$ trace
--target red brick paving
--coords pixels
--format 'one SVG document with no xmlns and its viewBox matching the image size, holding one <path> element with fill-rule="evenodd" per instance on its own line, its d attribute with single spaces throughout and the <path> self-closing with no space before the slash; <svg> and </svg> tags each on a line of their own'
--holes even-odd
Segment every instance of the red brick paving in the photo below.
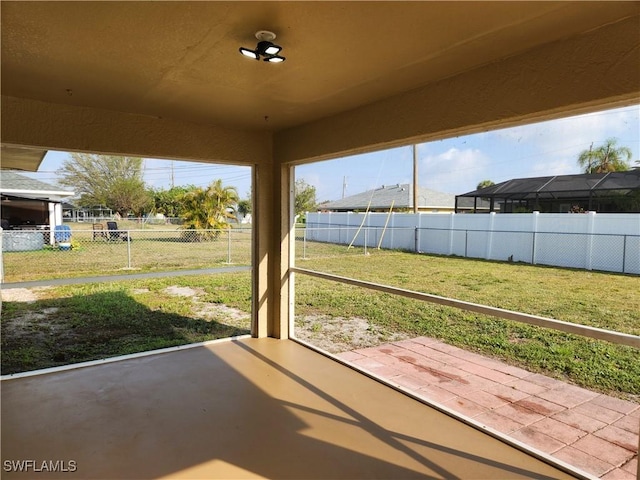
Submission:
<svg viewBox="0 0 640 480">
<path fill-rule="evenodd" d="M 638 456 L 636 455 L 633 459 L 628 462 L 621 467 L 622 470 L 632 473 L 637 473 L 638 471 Z"/>
<path fill-rule="evenodd" d="M 637 435 L 629 431 L 610 425 L 594 433 L 595 436 L 633 452 L 638 447 L 638 440 Z"/>
<path fill-rule="evenodd" d="M 510 436 L 527 444 L 532 446 L 537 449 L 546 453 L 552 453 L 560 449 L 566 445 L 564 443 L 540 431 L 527 426 L 520 429 L 512 433 Z"/>
<path fill-rule="evenodd" d="M 431 338 L 420 337 L 370 348 L 341 353 L 338 357 L 406 389 L 419 396 L 437 403 L 557 458 L 603 480 L 620 480 L 635 479 L 638 467 L 638 436 L 640 428 L 640 404 L 600 394 L 554 379 L 456 348 Z"/>
</svg>

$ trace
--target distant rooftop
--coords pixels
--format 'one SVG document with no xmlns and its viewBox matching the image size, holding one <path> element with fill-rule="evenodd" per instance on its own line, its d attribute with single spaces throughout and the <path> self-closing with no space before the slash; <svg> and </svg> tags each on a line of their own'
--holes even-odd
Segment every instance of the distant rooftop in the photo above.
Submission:
<svg viewBox="0 0 640 480">
<path fill-rule="evenodd" d="M 32 198 L 68 197 L 74 195 L 74 191 L 64 190 L 60 187 L 37 180 L 13 171 L 0 170 L 0 192 L 4 195 L 8 195 Z"/>
<path fill-rule="evenodd" d="M 413 208 L 413 184 L 393 184 L 391 185 L 384 185 L 378 188 L 352 195 L 339 200 L 327 203 L 321 206 L 323 210 L 342 211 L 364 210 L 368 208 L 373 211 L 380 210 L 389 210 L 393 205 L 393 209 L 402 209 Z M 428 209 L 435 210 L 440 209 L 445 210 L 455 208 L 455 195 L 420 187 L 418 187 L 418 208 L 424 210 Z"/>
</svg>

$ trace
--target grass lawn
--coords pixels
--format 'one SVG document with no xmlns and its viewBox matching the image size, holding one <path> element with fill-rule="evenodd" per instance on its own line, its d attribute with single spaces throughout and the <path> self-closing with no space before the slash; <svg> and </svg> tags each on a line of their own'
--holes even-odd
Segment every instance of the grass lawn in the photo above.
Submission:
<svg viewBox="0 0 640 480">
<path fill-rule="evenodd" d="M 640 397 L 640 350 L 542 328 L 427 303 L 301 275 L 296 275 L 296 316 L 321 315 L 364 318 L 386 332 L 403 332 L 415 336 L 424 335 L 441 339 L 450 344 L 500 359 L 512 364 L 606 393 L 619 395 L 638 401 Z M 462 300 L 636 335 L 640 335 L 640 278 L 634 276 L 436 256 L 374 252 L 370 256 L 316 259 L 297 263 L 302 267 Z M 322 335 L 322 325 L 316 327 Z"/>
<path fill-rule="evenodd" d="M 249 272 L 200 276 L 192 276 L 43 288 L 37 292 L 39 299 L 32 303 L 4 300 L 2 308 L 2 373 L 6 374 L 218 338 L 248 332 L 251 295 Z M 539 372 L 599 391 L 636 400 L 640 397 L 640 354 L 639 350 L 421 302 L 296 274 L 296 319 L 306 316 L 355 317 L 367 319 L 372 327 L 413 335 L 426 335 Z M 372 250 L 370 255 L 340 254 L 344 247 L 336 247 L 334 255 L 296 260 L 299 266 L 428 293 L 640 335 L 640 278 L 633 276 L 477 260 Z M 322 333 L 322 323 L 312 327 Z"/>
<path fill-rule="evenodd" d="M 32 251 L 3 252 L 5 282 L 17 282 L 47 279 L 171 270 L 213 268 L 228 264 L 229 260 L 235 265 L 249 265 L 251 261 L 251 231 L 237 229 L 221 233 L 220 238 L 204 241 L 190 241 L 195 237 L 189 236 L 185 237 L 185 232 L 180 230 L 130 230 L 131 242 L 94 237 L 90 229 L 74 229 L 72 239 L 73 249 L 66 251 L 47 245 L 43 249 Z"/>
<path fill-rule="evenodd" d="M 129 280 L 118 282 L 75 285 L 36 289 L 38 299 L 34 302 L 16 301 L 2 301 L 2 374 L 7 374 L 92 360 L 249 333 L 250 321 L 249 314 L 251 301 L 250 272 L 144 280 Z"/>
</svg>

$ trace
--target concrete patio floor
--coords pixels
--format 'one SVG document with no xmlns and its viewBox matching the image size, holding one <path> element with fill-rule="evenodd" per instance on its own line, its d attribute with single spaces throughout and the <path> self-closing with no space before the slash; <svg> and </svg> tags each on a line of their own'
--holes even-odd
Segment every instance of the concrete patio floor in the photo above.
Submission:
<svg viewBox="0 0 640 480">
<path fill-rule="evenodd" d="M 325 479 L 528 479 L 553 480 L 575 478 L 572 474 L 428 406 L 293 341 L 245 338 L 108 360 L 77 368 L 61 369 L 2 380 L 2 478 L 153 479 L 157 478 L 206 479 L 256 478 Z"/>
<path fill-rule="evenodd" d="M 640 404 L 601 394 L 538 374 L 533 374 L 522 369 L 451 346 L 426 336 L 338 354 L 339 358 L 377 376 L 418 396 L 437 403 L 581 469 L 590 474 L 608 480 L 635 480 L 638 476 L 638 451 L 640 423 Z"/>
</svg>

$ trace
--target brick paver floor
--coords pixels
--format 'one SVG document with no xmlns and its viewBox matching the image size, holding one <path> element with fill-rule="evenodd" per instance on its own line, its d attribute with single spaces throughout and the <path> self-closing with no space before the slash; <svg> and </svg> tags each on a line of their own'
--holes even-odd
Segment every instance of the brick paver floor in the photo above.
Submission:
<svg viewBox="0 0 640 480">
<path fill-rule="evenodd" d="M 341 353 L 338 357 L 427 399 L 436 402 L 576 467 L 594 476 L 607 480 L 635 480 L 638 469 L 638 450 L 640 423 L 640 404 L 600 394 L 538 374 L 533 374 L 522 369 L 457 348 L 427 337 L 421 337 L 363 349 Z"/>
</svg>

